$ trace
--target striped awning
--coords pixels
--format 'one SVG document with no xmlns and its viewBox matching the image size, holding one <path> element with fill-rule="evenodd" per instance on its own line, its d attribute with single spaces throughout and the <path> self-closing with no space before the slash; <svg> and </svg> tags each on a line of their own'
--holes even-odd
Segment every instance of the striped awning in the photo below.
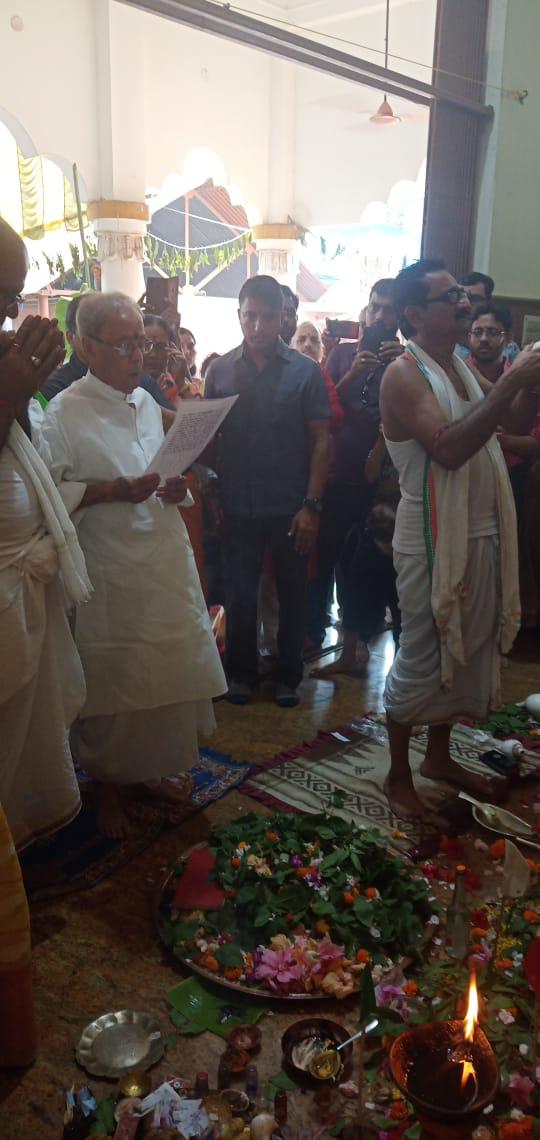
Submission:
<svg viewBox="0 0 540 1140">
<path fill-rule="evenodd" d="M 22 236 L 35 240 L 41 240 L 46 233 L 64 228 L 68 231 L 78 230 L 77 207 L 72 188 L 62 169 L 51 160 L 40 156 L 24 157 L 13 136 L 4 124 L 0 123 L 0 167 L 2 174 L 0 181 L 0 215 Z M 83 206 L 83 225 L 88 225 L 85 206 Z"/>
</svg>

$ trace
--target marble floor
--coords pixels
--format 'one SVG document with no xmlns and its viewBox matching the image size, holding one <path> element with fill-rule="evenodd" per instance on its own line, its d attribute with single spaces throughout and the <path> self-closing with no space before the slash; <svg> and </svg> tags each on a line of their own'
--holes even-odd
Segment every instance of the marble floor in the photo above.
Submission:
<svg viewBox="0 0 540 1140">
<path fill-rule="evenodd" d="M 34 955 L 37 1013 L 41 1036 L 36 1064 L 22 1076 L 0 1077 L 0 1140 L 61 1140 L 63 1090 L 86 1079 L 75 1063 L 74 1048 L 84 1026 L 95 1017 L 110 1010 L 128 1007 L 153 1011 L 168 1029 L 164 995 L 181 975 L 163 953 L 154 931 L 152 905 L 156 890 L 175 855 L 201 839 L 215 822 L 226 822 L 239 813 L 262 809 L 235 790 L 175 832 L 164 835 L 148 852 L 91 891 L 37 906 L 33 910 Z M 278 710 L 273 702 L 271 686 L 263 685 L 251 706 L 239 709 L 222 702 L 217 707 L 218 732 L 212 743 L 237 759 L 257 763 L 293 744 L 312 738 L 321 728 L 337 726 L 366 711 L 380 711 L 385 675 L 392 661 L 393 645 L 389 633 L 376 641 L 365 679 L 340 678 L 334 683 L 306 678 L 302 686 L 302 703 L 296 710 Z M 208 1033 L 196 1038 L 181 1038 L 154 1072 L 154 1079 L 172 1072 L 191 1074 L 202 1067 L 214 1077 L 222 1044 L 216 1037 Z M 519 699 L 540 688 L 538 643 L 525 642 L 504 669 L 504 698 Z M 264 1048 L 258 1065 L 264 1077 L 280 1069 L 280 1037 L 286 1025 L 300 1014 L 297 1008 L 294 1014 L 280 1013 L 264 1020 Z M 92 1087 L 101 1096 L 111 1087 L 107 1082 L 92 1080 Z M 354 1025 L 354 1014 L 344 1012 L 343 1021 Z"/>
</svg>

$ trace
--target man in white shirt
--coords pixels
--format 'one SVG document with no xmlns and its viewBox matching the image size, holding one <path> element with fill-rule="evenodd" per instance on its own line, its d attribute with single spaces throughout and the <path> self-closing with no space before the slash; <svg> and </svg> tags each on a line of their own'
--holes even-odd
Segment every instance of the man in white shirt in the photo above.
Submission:
<svg viewBox="0 0 540 1140">
<path fill-rule="evenodd" d="M 0 332 L 0 796 L 17 848 L 50 834 L 75 817 L 81 805 L 69 747 L 68 729 L 85 700 L 83 673 L 66 617 L 66 606 L 86 599 L 89 589 L 83 558 L 70 520 L 39 453 L 39 433 L 33 415 L 33 395 L 64 357 L 63 339 L 54 321 L 28 316 L 15 332 Z M 6 317 L 16 318 L 28 266 L 24 242 L 0 219 L 0 328 Z"/>
<path fill-rule="evenodd" d="M 145 785 L 146 793 L 167 799 L 179 799 L 182 789 L 167 777 L 189 768 L 198 758 L 198 731 L 211 732 L 215 725 L 211 700 L 225 690 L 226 684 L 211 629 L 186 528 L 177 507 L 186 497 L 185 479 L 176 477 L 159 486 L 159 475 L 144 473 L 163 440 L 162 412 L 150 395 L 137 385 L 143 366 L 144 326 L 138 307 L 121 294 L 101 294 L 85 299 L 78 309 L 77 326 L 89 372 L 48 405 L 42 428 L 51 452 L 53 476 L 77 527 L 94 590 L 91 601 L 77 615 L 76 638 L 87 682 L 87 701 L 71 735 L 75 758 L 97 783 L 98 825 L 107 836 L 123 837 L 129 828 L 119 789 L 127 785 Z"/>
</svg>

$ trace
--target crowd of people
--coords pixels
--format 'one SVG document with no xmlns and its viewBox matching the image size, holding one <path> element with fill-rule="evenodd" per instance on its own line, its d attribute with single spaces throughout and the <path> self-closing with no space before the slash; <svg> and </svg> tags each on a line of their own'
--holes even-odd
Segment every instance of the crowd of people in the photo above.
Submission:
<svg viewBox="0 0 540 1140">
<path fill-rule="evenodd" d="M 27 316 L 14 331 L 0 333 L 0 710 L 3 744 L 0 766 L 0 799 L 18 849 L 59 828 L 78 813 L 80 798 L 74 763 L 93 779 L 98 829 L 118 839 L 130 832 L 126 804 L 133 795 L 180 802 L 189 794 L 188 770 L 197 758 L 199 736 L 215 728 L 213 701 L 222 696 L 239 707 L 250 703 L 259 679 L 261 628 L 271 648 L 275 703 L 284 710 L 298 704 L 306 653 L 323 649 L 336 595 L 341 609 L 342 645 L 336 660 L 315 670 L 322 679 L 364 671 L 372 638 L 389 626 L 397 649 L 385 690 L 391 762 L 385 790 L 396 817 L 410 819 L 423 813 L 407 764 L 411 727 L 419 722 L 431 726 L 423 773 L 487 796 L 489 785 L 453 763 L 448 748 L 451 723 L 458 716 L 483 717 L 498 694 L 498 655 L 509 650 L 520 624 L 520 589 L 527 621 L 535 625 L 539 613 L 540 351 L 518 351 L 508 311 L 494 301 L 492 279 L 476 272 L 457 283 L 442 262 L 423 260 L 374 285 L 352 340 L 298 318 L 298 297 L 269 276 L 250 277 L 239 292 L 239 346 L 224 355 L 209 354 L 198 373 L 194 334 L 117 293 L 82 294 L 69 303 L 66 325 L 69 359 L 55 321 Z M 147 471 L 183 400 L 237 398 L 206 452 L 188 472 L 165 480 Z M 0 221 L 0 323 L 17 316 L 27 269 L 26 246 L 6 224 Z M 209 616 L 209 606 L 224 607 L 225 645 L 222 663 Z"/>
</svg>

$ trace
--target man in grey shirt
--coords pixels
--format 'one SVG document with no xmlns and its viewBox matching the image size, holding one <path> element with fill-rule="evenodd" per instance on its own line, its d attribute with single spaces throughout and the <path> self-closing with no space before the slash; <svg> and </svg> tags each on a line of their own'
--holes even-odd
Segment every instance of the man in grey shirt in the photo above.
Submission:
<svg viewBox="0 0 540 1140">
<path fill-rule="evenodd" d="M 259 579 L 266 549 L 271 551 L 279 604 L 278 658 L 275 677 L 277 703 L 284 708 L 298 704 L 297 688 L 303 676 L 302 655 L 308 557 L 317 539 L 322 496 L 327 476 L 330 405 L 323 376 L 317 364 L 285 345 L 280 335 L 283 302 L 280 286 L 272 277 L 258 276 L 246 280 L 239 297 L 239 319 L 244 338 L 240 346 L 213 362 L 206 377 L 205 397 L 216 398 L 238 394 L 238 399 L 221 428 L 218 438 L 216 466 L 219 473 L 224 521 L 224 561 L 227 623 L 226 662 L 229 678 L 228 700 L 241 705 L 249 701 L 257 681 L 257 603 Z"/>
</svg>

